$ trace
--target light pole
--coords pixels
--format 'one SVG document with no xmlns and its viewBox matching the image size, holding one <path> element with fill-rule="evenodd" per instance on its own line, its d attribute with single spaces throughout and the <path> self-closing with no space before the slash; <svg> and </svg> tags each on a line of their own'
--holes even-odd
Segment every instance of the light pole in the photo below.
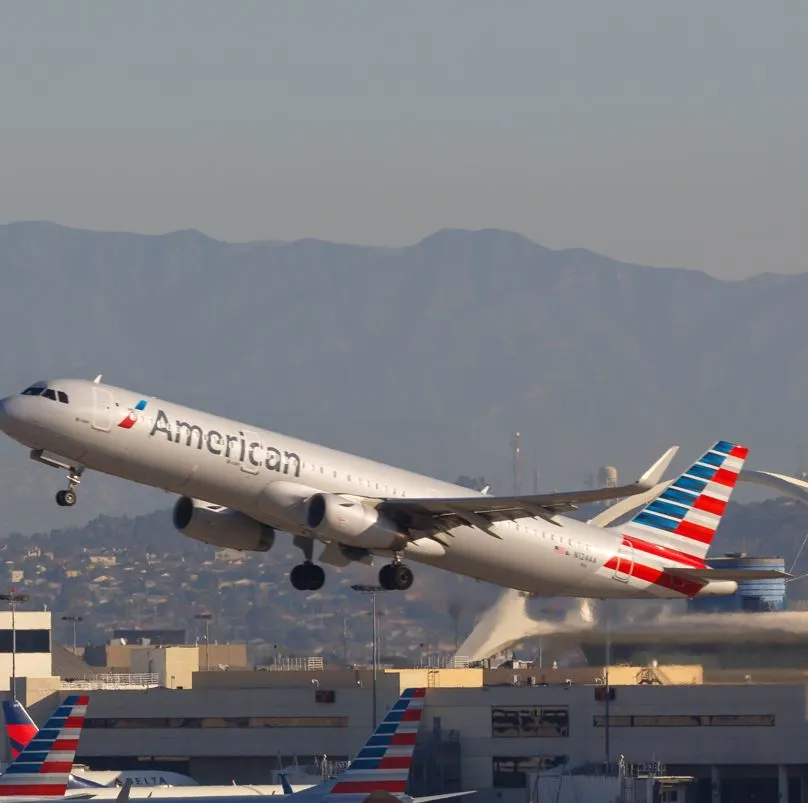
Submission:
<svg viewBox="0 0 808 803">
<path fill-rule="evenodd" d="M 605 745 L 604 743 L 606 771 L 608 774 L 610 767 L 610 698 L 611 692 L 609 678 L 609 668 L 611 660 L 611 611 L 607 601 L 604 605 L 606 631 L 605 658 L 604 684 L 605 688 L 604 712 L 605 716 L 604 729 Z"/>
<path fill-rule="evenodd" d="M 373 666 L 372 673 L 372 706 L 373 730 L 375 730 L 377 723 L 377 694 L 376 690 L 377 686 L 378 651 L 377 626 L 376 595 L 378 591 L 384 590 L 380 585 L 371 585 L 355 584 L 350 587 L 357 592 L 370 595 L 372 599 L 372 662 Z"/>
<path fill-rule="evenodd" d="M 213 615 L 207 612 L 205 613 L 196 614 L 194 618 L 205 622 L 205 670 L 209 672 L 209 625 Z"/>
<path fill-rule="evenodd" d="M 10 604 L 12 623 L 12 696 L 13 700 L 17 700 L 16 689 L 16 634 L 15 617 L 16 603 L 28 601 L 29 595 L 16 593 L 13 587 L 10 593 L 0 593 L 0 600 L 9 602 Z"/>
<path fill-rule="evenodd" d="M 77 646 L 76 629 L 77 623 L 83 621 L 83 617 L 69 614 L 61 617 L 61 620 L 68 621 L 72 623 L 73 636 L 73 654 L 76 655 Z"/>
</svg>

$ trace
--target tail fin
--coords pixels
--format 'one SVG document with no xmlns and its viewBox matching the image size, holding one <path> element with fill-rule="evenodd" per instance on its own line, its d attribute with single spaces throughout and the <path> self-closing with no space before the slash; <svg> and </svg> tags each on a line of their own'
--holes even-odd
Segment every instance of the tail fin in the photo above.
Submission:
<svg viewBox="0 0 808 803">
<path fill-rule="evenodd" d="M 625 534 L 636 536 L 678 551 L 689 557 L 704 560 L 749 451 L 747 447 L 720 440 L 695 463 L 632 519 L 618 528 Z"/>
<path fill-rule="evenodd" d="M 426 688 L 411 688 L 404 691 L 349 766 L 338 778 L 327 796 L 354 795 L 363 798 L 375 792 L 385 792 L 393 794 L 404 794 L 412 762 L 416 739 L 423 710 Z"/>
<path fill-rule="evenodd" d="M 291 784 L 290 784 L 286 775 L 284 772 L 279 772 L 278 777 L 281 783 L 284 795 L 289 795 L 293 794 L 293 790 Z"/>
<path fill-rule="evenodd" d="M 75 757 L 88 703 L 88 695 L 70 695 L 57 708 L 45 725 L 23 749 L 0 778 L 0 797 L 60 797 L 64 795 Z"/>
<path fill-rule="evenodd" d="M 20 753 L 37 734 L 38 728 L 20 701 L 16 700 L 2 700 L 2 706 L 6 727 L 6 731 L 10 747 L 12 759 L 16 759 Z"/>
</svg>

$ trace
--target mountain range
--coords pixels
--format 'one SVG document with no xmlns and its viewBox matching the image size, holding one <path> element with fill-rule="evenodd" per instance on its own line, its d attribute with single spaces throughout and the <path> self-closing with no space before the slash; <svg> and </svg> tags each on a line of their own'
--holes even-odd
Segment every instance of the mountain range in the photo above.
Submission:
<svg viewBox="0 0 808 803">
<path fill-rule="evenodd" d="M 808 395 L 808 275 L 765 274 L 739 281 L 720 280 L 695 270 L 628 265 L 581 249 L 553 251 L 506 230 L 442 230 L 408 247 L 383 249 L 318 241 L 225 243 L 191 229 L 158 236 L 76 230 L 41 221 L 0 225 L 0 339 L 0 395 L 10 394 L 41 378 L 103 375 L 105 381 L 446 479 L 484 474 L 495 492 L 511 492 L 512 432 L 521 432 L 523 490 L 532 491 L 536 467 L 540 489 L 581 487 L 603 464 L 615 465 L 624 479 L 637 475 L 670 444 L 680 444 L 679 468 L 720 437 L 751 445 L 750 466 L 792 472 L 805 460 Z M 0 535 L 82 524 L 98 514 L 132 514 L 165 507 L 166 495 L 108 478 L 86 475 L 74 509 L 57 508 L 52 494 L 65 485 L 58 472 L 29 461 L 23 448 L 0 439 Z"/>
</svg>

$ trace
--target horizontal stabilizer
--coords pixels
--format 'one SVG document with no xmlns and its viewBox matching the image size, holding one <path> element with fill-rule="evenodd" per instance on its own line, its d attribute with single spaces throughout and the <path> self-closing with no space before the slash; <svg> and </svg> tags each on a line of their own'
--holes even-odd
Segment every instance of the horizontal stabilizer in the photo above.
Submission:
<svg viewBox="0 0 808 803">
<path fill-rule="evenodd" d="M 701 568 L 665 567 L 664 570 L 666 574 L 688 580 L 706 580 L 737 581 L 771 579 L 788 579 L 793 575 L 774 569 L 724 569 L 707 567 Z"/>
</svg>

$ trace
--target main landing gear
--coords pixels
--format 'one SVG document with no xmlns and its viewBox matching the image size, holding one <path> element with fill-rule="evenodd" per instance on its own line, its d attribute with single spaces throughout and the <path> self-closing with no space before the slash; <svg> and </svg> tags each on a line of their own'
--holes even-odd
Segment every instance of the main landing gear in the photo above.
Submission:
<svg viewBox="0 0 808 803">
<path fill-rule="evenodd" d="M 414 575 L 411 569 L 405 564 L 398 562 L 393 563 L 383 566 L 379 573 L 379 585 L 385 590 L 406 590 L 411 587 L 414 579 Z"/>
<path fill-rule="evenodd" d="M 83 469 L 71 468 L 67 476 L 68 482 L 68 488 L 65 490 L 60 490 L 56 495 L 56 501 L 59 506 L 66 507 L 71 507 L 76 504 L 77 499 L 75 488 L 80 484 Z"/>
<path fill-rule="evenodd" d="M 290 573 L 290 581 L 293 587 L 297 590 L 304 590 L 315 591 L 320 589 L 324 585 L 325 579 L 325 573 L 322 567 L 308 560 L 293 567 Z"/>
<path fill-rule="evenodd" d="M 318 591 L 325 583 L 325 572 L 320 566 L 313 563 L 313 552 L 314 544 L 313 539 L 303 536 L 296 536 L 293 543 L 304 552 L 304 562 L 293 567 L 289 575 L 292 586 L 297 590 Z"/>
</svg>

